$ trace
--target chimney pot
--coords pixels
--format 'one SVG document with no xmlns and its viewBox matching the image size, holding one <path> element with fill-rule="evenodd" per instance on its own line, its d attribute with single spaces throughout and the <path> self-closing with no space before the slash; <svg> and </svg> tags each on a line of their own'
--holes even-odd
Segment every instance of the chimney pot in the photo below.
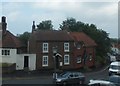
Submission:
<svg viewBox="0 0 120 86">
<path fill-rule="evenodd" d="M 3 22 L 6 23 L 6 17 L 4 15 L 2 18 L 2 24 Z"/>
</svg>

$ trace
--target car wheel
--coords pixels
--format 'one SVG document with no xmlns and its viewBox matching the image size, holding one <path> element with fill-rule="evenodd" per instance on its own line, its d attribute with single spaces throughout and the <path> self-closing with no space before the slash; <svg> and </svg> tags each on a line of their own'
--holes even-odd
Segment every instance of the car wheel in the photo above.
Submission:
<svg viewBox="0 0 120 86">
<path fill-rule="evenodd" d="M 79 84 L 84 84 L 84 81 L 79 81 Z"/>
<path fill-rule="evenodd" d="M 68 84 L 65 82 L 63 82 L 63 86 L 66 86 Z"/>
<path fill-rule="evenodd" d="M 79 84 L 82 84 L 84 82 L 80 81 L 79 80 Z"/>
<path fill-rule="evenodd" d="M 113 74 L 109 73 L 109 77 L 110 76 Z"/>
</svg>

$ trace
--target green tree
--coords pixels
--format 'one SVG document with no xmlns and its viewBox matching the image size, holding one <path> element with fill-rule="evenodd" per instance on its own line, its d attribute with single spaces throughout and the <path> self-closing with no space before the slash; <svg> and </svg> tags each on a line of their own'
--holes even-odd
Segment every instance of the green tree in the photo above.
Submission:
<svg viewBox="0 0 120 86">
<path fill-rule="evenodd" d="M 108 35 L 110 35 L 103 30 L 99 29 L 97 29 L 96 25 L 92 24 L 86 24 L 80 21 L 76 21 L 76 19 L 74 18 L 68 18 L 61 23 L 63 24 L 60 24 L 60 28 L 61 30 L 65 30 L 75 32 L 84 32 L 85 33 L 93 39 L 97 44 L 96 52 L 98 56 L 103 57 L 107 55 L 107 52 L 111 51 L 110 50 L 110 44 L 111 46 L 110 41 L 110 39 Z"/>
<path fill-rule="evenodd" d="M 43 21 L 39 23 L 41 24 L 37 25 L 37 29 L 40 30 L 53 30 L 53 28 L 52 21 L 50 20 L 45 20 L 47 21 Z"/>
<path fill-rule="evenodd" d="M 30 36 L 30 33 L 29 32 L 25 32 L 17 37 L 27 46 L 28 41 Z"/>
</svg>

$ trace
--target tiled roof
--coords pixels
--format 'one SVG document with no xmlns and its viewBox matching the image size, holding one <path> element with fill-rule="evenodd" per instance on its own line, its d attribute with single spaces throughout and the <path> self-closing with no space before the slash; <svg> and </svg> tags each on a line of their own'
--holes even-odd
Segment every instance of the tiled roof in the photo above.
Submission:
<svg viewBox="0 0 120 86">
<path fill-rule="evenodd" d="M 2 40 L 2 47 L 5 48 L 16 48 L 23 47 L 24 46 L 20 40 L 10 32 L 8 31 L 5 32 L 7 33 L 3 35 Z"/>
<path fill-rule="evenodd" d="M 112 46 L 116 48 L 120 49 L 120 44 L 118 43 L 113 43 Z"/>
<path fill-rule="evenodd" d="M 51 31 L 52 30 L 48 30 L 46 31 L 37 31 L 33 33 L 32 34 L 30 38 L 31 40 L 34 39 L 38 41 L 73 41 L 73 40 L 69 34 L 68 32 L 64 31 L 59 31 L 55 30 Z"/>
<path fill-rule="evenodd" d="M 97 45 L 93 39 L 92 39 L 84 33 L 82 32 L 70 32 L 71 37 L 75 40 L 74 41 L 84 42 L 85 46 L 96 46 Z"/>
</svg>

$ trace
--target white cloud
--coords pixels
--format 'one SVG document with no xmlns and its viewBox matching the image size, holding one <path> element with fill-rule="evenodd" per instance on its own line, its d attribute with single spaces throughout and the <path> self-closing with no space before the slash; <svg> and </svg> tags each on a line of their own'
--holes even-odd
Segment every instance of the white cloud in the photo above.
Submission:
<svg viewBox="0 0 120 86">
<path fill-rule="evenodd" d="M 82 2 L 118 2 L 120 0 L 0 0 L 3 2 L 38 2 L 42 1 L 43 2 L 47 1 L 56 2 L 67 2 L 65 1 L 69 2 L 73 2 L 77 1 Z"/>
<path fill-rule="evenodd" d="M 17 11 L 22 7 L 22 3 L 14 2 L 3 2 L 2 5 L 3 15 L 5 13 L 9 14 L 8 13 L 12 12 Z"/>
<path fill-rule="evenodd" d="M 7 15 L 7 16 L 10 22 L 14 22 L 18 20 L 19 18 L 20 20 L 21 13 L 18 11 L 10 13 Z"/>
<path fill-rule="evenodd" d="M 58 1 L 54 2 L 48 1 L 49 2 L 43 1 L 45 2 L 41 2 L 37 3 L 39 2 L 33 3 L 33 7 L 37 9 L 44 9 L 54 11 L 59 11 L 57 12 L 62 11 L 69 11 L 74 9 L 74 10 L 78 8 L 80 8 L 81 4 L 80 6 L 81 3 L 77 4 L 77 2 L 58 2 L 60 1 L 56 2 Z"/>
<path fill-rule="evenodd" d="M 0 16 L 2 16 L 2 3 L 0 1 Z"/>
<path fill-rule="evenodd" d="M 33 20 L 35 20 L 37 24 L 41 21 L 48 20 L 52 20 L 55 28 L 58 28 L 61 23 L 68 17 L 73 17 L 80 21 L 87 23 L 91 23 L 95 24 L 100 28 L 104 29 L 104 30 L 109 32 L 113 34 L 114 31 L 108 30 L 112 28 L 117 29 L 115 26 L 117 26 L 117 11 L 118 13 L 117 7 L 117 3 L 101 2 L 103 3 L 91 2 L 93 3 L 85 2 L 80 2 L 76 0 L 74 1 L 56 0 L 50 1 L 52 0 L 42 0 L 42 1 L 31 3 L 15 3 L 17 2 L 11 3 L 7 3 L 3 4 L 3 6 L 4 12 L 3 12 L 11 23 L 7 22 L 12 25 L 11 26 L 15 28 L 15 25 L 14 23 L 17 21 L 17 24 L 21 24 L 20 27 L 17 27 L 16 25 L 17 28 L 23 28 L 31 26 Z M 21 26 L 24 25 L 25 24 L 25 26 Z M 21 29 L 18 31 L 22 30 L 22 29 Z M 23 22 L 24 24 L 22 24 Z M 18 30 L 14 30 L 16 31 Z M 18 32 L 14 32 L 16 33 Z M 30 29 L 31 31 L 31 28 Z M 24 31 L 24 28 L 23 30 Z M 116 32 L 115 33 L 116 35 Z"/>
</svg>

